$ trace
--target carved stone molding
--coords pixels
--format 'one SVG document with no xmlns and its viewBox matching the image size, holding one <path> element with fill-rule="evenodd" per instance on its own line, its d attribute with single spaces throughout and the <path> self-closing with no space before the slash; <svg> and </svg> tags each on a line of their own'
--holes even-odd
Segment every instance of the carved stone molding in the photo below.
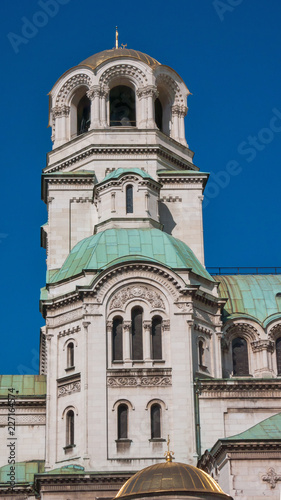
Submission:
<svg viewBox="0 0 281 500">
<path fill-rule="evenodd" d="M 200 332 L 205 334 L 210 337 L 212 336 L 212 331 L 210 329 L 198 324 L 194 324 L 194 329 Z"/>
<path fill-rule="evenodd" d="M 172 115 L 173 115 L 185 118 L 184 117 L 186 116 L 188 109 L 186 106 L 182 105 L 175 105 L 173 106 L 172 107 Z"/>
<path fill-rule="evenodd" d="M 269 483 L 271 489 L 274 489 L 276 486 L 277 482 L 281 481 L 281 475 L 276 473 L 275 469 L 273 468 L 269 468 L 267 472 L 267 474 L 262 476 L 262 480 Z"/>
<path fill-rule="evenodd" d="M 233 336 L 231 335 L 236 335 L 236 333 L 242 334 L 246 336 L 248 336 L 249 340 L 255 341 L 260 335 L 257 329 L 252 325 L 247 323 L 241 322 L 237 323 L 234 323 L 229 326 L 225 331 L 225 335 L 228 337 Z"/>
<path fill-rule="evenodd" d="M 69 328 L 70 329 L 60 331 L 58 335 L 59 338 L 66 336 L 71 335 L 80 331 L 81 330 L 80 326 L 75 326 L 77 327 Z"/>
<path fill-rule="evenodd" d="M 88 90 L 86 94 L 89 99 L 92 100 L 96 97 L 100 97 L 101 91 L 101 87 L 98 85 L 95 85 L 91 86 L 89 90 Z"/>
<path fill-rule="evenodd" d="M 70 199 L 70 203 L 74 203 L 72 202 L 79 203 L 84 203 L 88 202 L 92 203 L 93 202 L 93 198 L 91 197 L 74 197 Z"/>
<path fill-rule="evenodd" d="M 15 419 L 16 427 L 22 425 L 44 425 L 46 422 L 46 418 L 45 414 L 37 415 L 30 414 L 24 415 L 19 415 L 15 414 Z M 6 415 L 1 415 L 0 418 L 0 423 L 1 427 L 2 425 L 7 426 L 8 424 L 8 416 Z"/>
<path fill-rule="evenodd" d="M 108 387 L 137 387 L 141 386 L 144 387 L 167 386 L 172 386 L 172 377 L 170 376 L 129 376 L 117 377 L 109 376 L 107 379 L 107 383 Z"/>
<path fill-rule="evenodd" d="M 100 78 L 100 83 L 107 86 L 109 82 L 117 77 L 122 76 L 130 77 L 136 81 L 141 85 L 144 86 L 147 81 L 147 77 L 143 71 L 137 67 L 129 64 L 119 64 L 111 67 L 104 71 Z"/>
<path fill-rule="evenodd" d="M 173 98 L 174 102 L 181 103 L 183 102 L 183 97 L 180 91 L 180 89 L 176 81 L 170 76 L 166 74 L 160 74 L 157 78 L 157 85 L 161 84 L 165 86 L 170 92 L 171 97 Z"/>
<path fill-rule="evenodd" d="M 192 314 L 193 312 L 193 306 L 192 302 L 181 302 L 177 301 L 179 302 L 175 302 L 175 305 L 180 309 L 182 313 L 187 314 Z"/>
<path fill-rule="evenodd" d="M 163 202 L 182 202 L 182 198 L 178 196 L 164 196 L 158 201 Z"/>
<path fill-rule="evenodd" d="M 76 392 L 80 392 L 81 390 L 81 382 L 79 381 L 75 381 L 77 382 L 66 383 L 68 384 L 60 385 L 58 388 L 58 397 L 60 397 L 68 395 Z"/>
<path fill-rule="evenodd" d="M 152 325 L 152 322 L 150 321 L 143 321 L 143 326 L 144 330 L 150 330 Z"/>
<path fill-rule="evenodd" d="M 259 352 L 265 350 L 272 353 L 273 351 L 274 353 L 274 342 L 270 340 L 259 340 L 251 342 L 252 351 L 255 352 Z"/>
<path fill-rule="evenodd" d="M 137 93 L 137 95 L 140 99 L 144 98 L 151 97 L 155 99 L 159 96 L 159 92 L 157 91 L 157 87 L 153 86 L 154 85 L 150 85 L 148 86 L 139 88 L 136 93 Z"/>
<path fill-rule="evenodd" d="M 164 331 L 170 331 L 170 320 L 163 320 L 162 324 L 163 330 Z"/>
<path fill-rule="evenodd" d="M 82 318 L 83 314 L 83 312 L 81 308 L 80 308 L 65 313 L 58 316 L 48 316 L 48 324 L 50 327 L 54 327 L 62 325 L 78 319 Z M 56 308 L 60 307 L 59 303 Z"/>
<path fill-rule="evenodd" d="M 56 105 L 57 105 L 64 102 L 68 95 L 71 90 L 76 87 L 83 85 L 90 87 L 91 80 L 89 76 L 85 74 L 81 73 L 71 77 L 62 87 L 59 92 L 56 99 Z"/>
<path fill-rule="evenodd" d="M 110 304 L 110 310 L 115 309 L 123 309 L 125 305 L 129 300 L 134 299 L 139 299 L 141 298 L 145 300 L 150 303 L 153 308 L 161 309 L 165 309 L 164 303 L 162 299 L 159 294 L 150 288 L 146 286 L 141 285 L 139 286 L 133 285 L 122 289 L 116 293 L 112 300 Z"/>
<path fill-rule="evenodd" d="M 61 105 L 57 105 L 53 107 L 51 111 L 52 113 L 53 118 L 61 117 L 64 116 L 68 116 L 70 112 L 70 106 L 68 106 L 63 104 Z"/>
<path fill-rule="evenodd" d="M 276 324 L 278 325 L 273 326 L 270 330 L 268 334 L 269 338 L 276 340 L 277 337 L 281 335 L 281 324 Z"/>
<path fill-rule="evenodd" d="M 259 379 L 250 378 L 247 380 L 242 380 L 230 378 L 231 379 L 211 380 L 206 381 L 201 379 L 201 389 L 200 398 L 216 399 L 227 398 L 246 398 L 250 399 L 263 398 L 281 398 L 281 380 L 275 379 L 268 379 L 268 381 L 262 381 Z"/>
</svg>

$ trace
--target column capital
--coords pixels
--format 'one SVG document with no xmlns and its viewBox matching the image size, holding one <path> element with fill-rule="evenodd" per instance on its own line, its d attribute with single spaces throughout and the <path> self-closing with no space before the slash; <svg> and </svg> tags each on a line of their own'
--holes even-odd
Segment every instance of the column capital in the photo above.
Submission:
<svg viewBox="0 0 281 500">
<path fill-rule="evenodd" d="M 70 112 L 70 106 L 64 105 L 57 105 L 52 108 L 51 111 L 53 118 L 61 117 L 64 116 L 68 116 Z"/>
</svg>

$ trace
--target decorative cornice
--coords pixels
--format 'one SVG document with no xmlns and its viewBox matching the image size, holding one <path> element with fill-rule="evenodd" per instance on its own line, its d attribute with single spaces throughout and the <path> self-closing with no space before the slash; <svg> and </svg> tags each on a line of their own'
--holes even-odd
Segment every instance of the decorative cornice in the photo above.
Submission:
<svg viewBox="0 0 281 500">
<path fill-rule="evenodd" d="M 210 329 L 196 323 L 194 323 L 194 329 L 200 332 L 205 334 L 210 337 L 212 336 L 212 331 Z"/>
<path fill-rule="evenodd" d="M 182 202 L 182 198 L 178 196 L 164 196 L 159 199 L 160 202 Z"/>
<path fill-rule="evenodd" d="M 45 169 L 46 173 L 61 171 L 76 164 L 79 161 L 87 159 L 92 156 L 111 156 L 115 157 L 118 155 L 124 155 L 125 157 L 132 156 L 132 158 L 138 156 L 143 156 L 147 159 L 147 155 L 155 155 L 168 161 L 172 164 L 184 170 L 193 170 L 197 171 L 197 168 L 188 160 L 184 160 L 179 156 L 170 152 L 170 151 L 161 145 L 153 146 L 140 145 L 135 147 L 131 146 L 123 147 L 110 145 L 108 146 L 92 147 L 82 152 L 75 155 L 63 162 L 55 164 L 53 167 L 48 167 Z M 191 184 L 192 183 L 198 182 L 198 177 L 190 179 Z M 171 181 L 173 180 L 161 178 L 161 183 L 165 181 L 173 182 Z M 184 183 L 190 182 L 186 178 L 183 178 Z M 178 182 L 178 178 L 175 178 L 175 182 Z M 202 182 L 206 177 L 202 177 Z"/>
<path fill-rule="evenodd" d="M 241 398 L 239 397 L 248 398 L 274 398 L 281 397 L 281 379 L 240 379 L 230 378 L 232 379 L 224 379 L 216 380 L 212 379 L 208 380 L 204 379 L 200 380 L 201 387 L 200 398 L 218 399 L 223 398 Z"/>
<path fill-rule="evenodd" d="M 81 330 L 80 326 L 75 326 L 77 327 L 69 328 L 66 330 L 59 331 L 58 337 L 60 338 L 65 336 L 72 335 L 80 331 L 82 331 Z"/>
</svg>

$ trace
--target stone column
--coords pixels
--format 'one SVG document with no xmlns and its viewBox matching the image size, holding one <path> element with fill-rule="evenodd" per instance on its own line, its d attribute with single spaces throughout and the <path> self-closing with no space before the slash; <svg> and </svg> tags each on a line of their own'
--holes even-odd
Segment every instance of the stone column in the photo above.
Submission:
<svg viewBox="0 0 281 500">
<path fill-rule="evenodd" d="M 158 97 L 158 92 L 156 87 L 151 85 L 152 86 L 143 87 L 137 90 L 137 95 L 141 102 L 142 115 L 140 120 L 138 124 L 140 127 L 147 128 L 156 128 L 154 103 L 156 98 Z"/>
<path fill-rule="evenodd" d="M 180 107 L 178 105 L 174 105 L 173 107 L 172 105 L 172 115 L 171 132 L 171 136 L 174 140 L 179 141 L 179 111 Z"/>
<path fill-rule="evenodd" d="M 91 100 L 91 121 L 90 125 L 89 130 L 100 128 L 101 124 L 100 121 L 100 87 L 99 85 L 95 85 L 91 87 L 87 93 L 87 97 Z"/>
<path fill-rule="evenodd" d="M 143 333 L 144 331 L 143 340 L 143 357 L 145 361 L 151 361 L 151 321 L 143 321 Z"/>
<path fill-rule="evenodd" d="M 274 342 L 270 340 L 264 339 L 266 340 L 259 340 L 251 342 L 252 351 L 256 354 L 255 368 L 257 367 L 254 371 L 255 375 L 262 377 L 273 377 L 273 372 L 272 365 L 270 361 L 270 357 L 274 351 Z"/>
<path fill-rule="evenodd" d="M 146 103 L 144 89 L 143 87 L 141 88 L 139 88 L 136 93 L 139 100 L 139 102 L 140 116 L 136 116 L 137 122 L 137 126 L 140 128 L 146 128 L 147 118 L 147 112 L 145 104 Z"/>
<path fill-rule="evenodd" d="M 155 117 L 155 108 L 154 103 L 159 94 L 156 87 L 152 86 L 148 86 L 146 89 L 147 103 L 147 128 L 156 128 Z"/>
<path fill-rule="evenodd" d="M 187 113 L 188 108 L 187 107 L 182 105 L 183 106 L 179 106 L 179 112 L 178 116 L 179 124 L 178 122 L 179 130 L 179 142 L 185 145 L 187 145 L 185 137 L 185 128 L 184 119 Z"/>
<path fill-rule="evenodd" d="M 67 126 L 67 117 L 69 117 L 70 111 L 70 107 L 65 105 L 60 105 L 52 108 L 53 128 L 52 132 L 52 136 L 54 141 L 54 146 L 57 147 L 63 144 L 69 140 L 69 135 L 68 131 L 70 126 Z"/>
<path fill-rule="evenodd" d="M 107 100 L 109 92 L 109 88 L 110 87 L 104 86 L 100 88 L 100 124 L 102 128 L 106 128 L 108 126 L 107 119 L 107 109 L 106 111 Z"/>
<path fill-rule="evenodd" d="M 125 363 L 131 363 L 131 341 L 130 336 L 131 326 L 131 322 L 129 321 L 124 321 L 123 324 L 123 359 Z"/>
</svg>

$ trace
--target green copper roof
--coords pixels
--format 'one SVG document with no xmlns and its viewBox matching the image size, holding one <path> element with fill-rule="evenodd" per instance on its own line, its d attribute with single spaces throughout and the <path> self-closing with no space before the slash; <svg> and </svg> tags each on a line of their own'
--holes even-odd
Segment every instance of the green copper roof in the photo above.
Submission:
<svg viewBox="0 0 281 500">
<path fill-rule="evenodd" d="M 281 440 L 281 413 L 268 418 L 259 423 L 247 430 L 241 433 L 222 440 L 220 441 L 237 440 L 235 441 L 248 440 L 277 440 L 275 439 Z"/>
<path fill-rule="evenodd" d="M 119 168 L 111 172 L 101 181 L 102 183 L 112 179 L 117 179 L 122 175 L 135 173 L 134 174 L 140 175 L 143 178 L 151 179 L 155 180 L 146 172 L 145 172 L 139 168 L 133 168 L 127 169 L 123 168 Z"/>
<path fill-rule="evenodd" d="M 91 270 L 100 271 L 116 264 L 123 263 L 134 260 L 138 260 L 156 262 L 173 269 L 191 269 L 194 273 L 212 281 L 213 279 L 198 260 L 192 251 L 186 244 L 162 231 L 158 229 L 150 229 L 109 229 L 87 238 L 78 243 L 71 251 L 60 270 L 50 278 L 50 283 L 55 283 L 78 275 L 84 270 Z"/>
<path fill-rule="evenodd" d="M 254 319 L 265 326 L 273 319 L 277 319 L 281 317 L 281 275 L 229 275 L 225 276 L 219 275 L 214 277 L 215 280 L 220 282 L 219 293 L 221 297 L 228 298 L 224 311 L 224 321 L 240 316 Z"/>
<path fill-rule="evenodd" d="M 16 390 L 12 393 L 17 397 L 24 396 L 46 396 L 46 375 L 0 375 L 0 398 L 3 399 L 8 397 L 8 393 L 10 388 L 14 388 Z M 18 393 L 15 392 L 18 391 Z"/>
<path fill-rule="evenodd" d="M 15 484 L 29 483 L 33 483 L 35 474 L 44 472 L 44 461 L 37 461 L 19 462 L 14 465 L 15 469 Z M 9 474 L 11 469 L 11 464 L 0 467 L 0 484 L 7 483 L 9 484 L 10 478 Z"/>
</svg>

